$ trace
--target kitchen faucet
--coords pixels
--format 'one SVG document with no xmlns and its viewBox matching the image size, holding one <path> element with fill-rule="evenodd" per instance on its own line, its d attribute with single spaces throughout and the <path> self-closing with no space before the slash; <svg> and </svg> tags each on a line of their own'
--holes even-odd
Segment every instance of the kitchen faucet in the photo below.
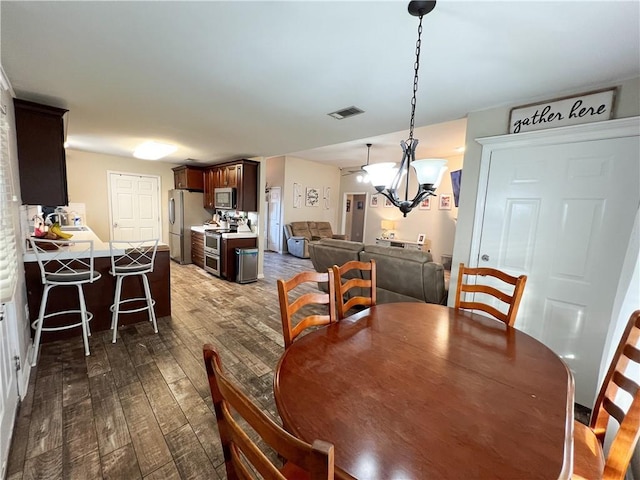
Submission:
<svg viewBox="0 0 640 480">
<path fill-rule="evenodd" d="M 63 211 L 54 211 L 56 212 L 49 213 L 45 218 L 45 224 L 49 225 L 54 223 L 51 218 L 52 217 L 56 216 L 58 221 L 61 225 L 66 224 L 67 224 L 68 216 L 67 218 L 67 213 Z M 64 222 L 59 221 L 64 218 Z"/>
</svg>

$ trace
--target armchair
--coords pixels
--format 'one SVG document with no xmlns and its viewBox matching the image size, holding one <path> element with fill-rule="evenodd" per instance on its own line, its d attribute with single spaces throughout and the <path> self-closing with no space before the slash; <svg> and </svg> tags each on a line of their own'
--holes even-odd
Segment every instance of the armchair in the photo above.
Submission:
<svg viewBox="0 0 640 480">
<path fill-rule="evenodd" d="M 285 234 L 288 252 L 293 255 L 302 258 L 309 258 L 309 243 L 324 238 L 345 239 L 346 235 L 333 234 L 330 222 L 322 222 L 302 221 L 300 222 L 293 222 L 285 225 Z"/>
</svg>

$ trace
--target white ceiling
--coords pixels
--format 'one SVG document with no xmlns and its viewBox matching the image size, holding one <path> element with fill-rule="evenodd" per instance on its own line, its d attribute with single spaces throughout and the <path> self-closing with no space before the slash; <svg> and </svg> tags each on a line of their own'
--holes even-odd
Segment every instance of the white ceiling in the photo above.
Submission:
<svg viewBox="0 0 640 480">
<path fill-rule="evenodd" d="M 398 157 L 398 143 L 408 128 L 417 19 L 406 12 L 407 2 L 362 1 L 74 2 L 14 2 L 0 1 L 2 64 L 18 97 L 70 109 L 67 133 L 71 148 L 130 157 L 135 145 L 150 139 L 179 145 L 178 151 L 166 160 L 180 162 L 189 157 L 207 163 L 245 157 L 291 154 L 344 166 L 365 163 L 367 140 L 373 142 L 372 157 L 383 150 L 375 145 L 393 144 Z M 466 2 L 442 0 L 424 20 L 424 27 L 416 123 L 417 127 L 462 119 L 468 112 L 503 105 L 520 104 L 640 75 L 640 2 L 590 1 L 532 2 L 520 1 Z M 464 135 L 464 120 L 417 134 L 424 148 L 442 155 L 460 145 Z M 335 120 L 326 113 L 354 105 L 367 112 L 344 120 Z M 451 136 L 451 144 L 445 145 L 444 137 Z M 401 133 L 380 138 L 391 131 Z M 309 150 L 339 144 L 319 151 Z"/>
</svg>

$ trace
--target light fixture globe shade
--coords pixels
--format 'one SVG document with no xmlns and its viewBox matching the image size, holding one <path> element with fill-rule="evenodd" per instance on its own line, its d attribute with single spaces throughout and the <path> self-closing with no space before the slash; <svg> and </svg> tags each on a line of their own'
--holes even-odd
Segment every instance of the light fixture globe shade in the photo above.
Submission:
<svg viewBox="0 0 640 480">
<path fill-rule="evenodd" d="M 367 173 L 371 184 L 375 187 L 383 187 L 387 188 L 393 180 L 398 170 L 398 168 L 394 162 L 385 162 L 381 163 L 373 164 L 362 167 Z"/>
<path fill-rule="evenodd" d="M 410 162 L 415 171 L 418 183 L 422 185 L 427 184 L 432 185 L 434 189 L 438 187 L 447 169 L 447 161 L 443 159 L 423 159 Z"/>
</svg>

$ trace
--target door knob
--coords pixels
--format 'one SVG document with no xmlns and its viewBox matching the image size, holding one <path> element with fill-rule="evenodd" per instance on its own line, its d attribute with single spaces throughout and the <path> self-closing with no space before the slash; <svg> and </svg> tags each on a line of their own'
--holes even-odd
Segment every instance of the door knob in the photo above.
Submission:
<svg viewBox="0 0 640 480">
<path fill-rule="evenodd" d="M 113 227 L 116 228 L 118 227 L 118 223 L 117 222 L 113 224 Z"/>
<path fill-rule="evenodd" d="M 489 261 L 490 257 L 488 256 L 490 255 L 484 254 L 481 256 L 481 260 L 484 261 Z"/>
</svg>

